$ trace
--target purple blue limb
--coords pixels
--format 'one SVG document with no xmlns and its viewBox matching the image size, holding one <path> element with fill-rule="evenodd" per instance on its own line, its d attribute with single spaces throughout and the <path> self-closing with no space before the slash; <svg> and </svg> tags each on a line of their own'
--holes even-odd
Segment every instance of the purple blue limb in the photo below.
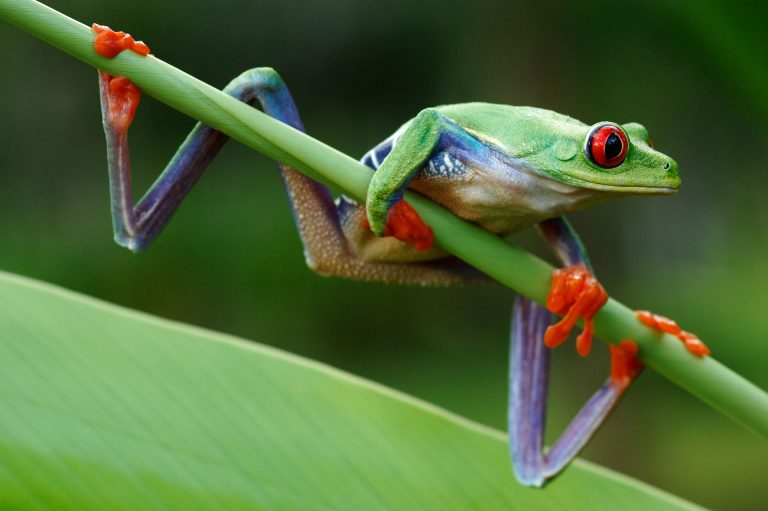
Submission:
<svg viewBox="0 0 768 511">
<path fill-rule="evenodd" d="M 508 416 L 509 426 L 509 443 L 515 474 L 519 482 L 529 486 L 540 487 L 560 473 L 588 442 L 618 402 L 621 396 L 643 368 L 636 358 L 637 346 L 630 341 L 624 341 L 617 347 L 611 345 L 611 372 L 609 377 L 580 410 L 556 442 L 547 451 L 543 444 L 548 386 L 549 352 L 544 340 L 553 318 L 547 309 L 520 295 L 516 300 L 513 312 L 510 359 L 510 386 Z M 577 267 L 586 268 L 589 263 L 588 257 L 577 235 L 564 217 L 543 221 L 539 227 L 559 258 L 570 268 Z"/>
<path fill-rule="evenodd" d="M 560 216 L 554 218 L 545 220 L 537 224 L 538 229 L 542 234 L 555 254 L 564 266 L 570 266 L 582 264 L 592 271 L 593 269 L 582 241 L 566 217 Z"/>
<path fill-rule="evenodd" d="M 115 238 L 118 243 L 134 251 L 144 251 L 167 223 L 183 199 L 202 175 L 228 139 L 225 135 L 200 123 L 197 124 L 144 197 L 134 207 L 131 188 L 130 161 L 127 133 L 129 127 L 111 113 L 114 96 L 110 89 L 109 75 L 99 74 L 102 110 L 107 146 L 113 221 Z M 249 104 L 258 101 L 268 114 L 298 129 L 303 129 L 293 101 L 274 70 L 263 68 L 251 70 L 238 76 L 223 91 Z"/>
<path fill-rule="evenodd" d="M 518 296 L 514 303 L 511 335 L 509 400 L 508 407 L 508 425 L 509 445 L 515 476 L 521 484 L 540 487 L 544 482 L 545 461 L 543 452 L 549 368 L 549 349 L 543 345 L 543 335 L 551 320 L 551 314 L 543 307 L 523 296 Z"/>
</svg>

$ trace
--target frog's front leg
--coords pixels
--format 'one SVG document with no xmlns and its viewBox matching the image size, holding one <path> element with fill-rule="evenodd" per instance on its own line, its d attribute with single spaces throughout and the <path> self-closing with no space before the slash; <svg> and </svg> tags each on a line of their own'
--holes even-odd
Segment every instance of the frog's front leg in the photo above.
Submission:
<svg viewBox="0 0 768 511">
<path fill-rule="evenodd" d="M 618 402 L 621 396 L 642 369 L 642 364 L 636 359 L 637 345 L 630 341 L 624 341 L 618 346 L 611 346 L 611 367 L 610 376 L 581 409 L 560 437 L 548 451 L 544 451 L 543 440 L 548 382 L 549 356 L 546 339 L 554 335 L 560 341 L 567 336 L 579 313 L 594 313 L 604 302 L 602 288 L 591 277 L 589 260 L 579 238 L 563 217 L 541 222 L 539 227 L 566 268 L 579 268 L 576 272 L 566 272 L 560 281 L 561 287 L 574 298 L 569 309 L 579 308 L 576 314 L 566 311 L 567 324 L 550 325 L 552 315 L 543 307 L 524 297 L 517 297 L 513 313 L 510 364 L 509 430 L 510 448 L 516 476 L 521 483 L 532 486 L 540 486 L 563 470 L 586 444 Z M 577 345 L 581 354 L 587 354 L 592 334 L 586 325 Z M 560 299 L 557 285 L 549 298 Z"/>
<path fill-rule="evenodd" d="M 460 147 L 473 138 L 463 129 L 450 119 L 433 108 L 427 108 L 419 113 L 409 124 L 376 172 L 369 186 L 366 205 L 370 229 L 379 236 L 392 236 L 411 245 L 420 250 L 427 250 L 433 245 L 433 232 L 423 221 L 415 210 L 402 199 L 404 191 L 412 179 L 428 162 L 429 158 L 443 149 Z"/>
</svg>

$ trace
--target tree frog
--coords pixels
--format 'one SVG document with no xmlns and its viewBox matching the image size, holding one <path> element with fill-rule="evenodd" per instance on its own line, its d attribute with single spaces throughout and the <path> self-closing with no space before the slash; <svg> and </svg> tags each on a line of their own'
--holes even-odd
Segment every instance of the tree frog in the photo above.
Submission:
<svg viewBox="0 0 768 511">
<path fill-rule="evenodd" d="M 387 283 L 444 286 L 487 280 L 483 274 L 433 245 L 432 231 L 402 197 L 406 187 L 421 193 L 465 219 L 501 236 L 536 224 L 565 267 L 555 271 L 546 308 L 520 296 L 514 306 L 511 345 L 509 416 L 510 450 L 517 479 L 528 486 L 541 486 L 564 469 L 591 437 L 643 367 L 636 357 L 638 346 L 629 339 L 611 347 L 611 375 L 583 407 L 555 444 L 545 451 L 543 437 L 548 381 L 549 348 L 564 342 L 580 318 L 585 326 L 575 345 L 583 357 L 590 353 L 593 317 L 609 297 L 594 276 L 583 245 L 563 214 L 587 208 L 608 200 L 631 194 L 673 194 L 680 185 L 677 162 L 654 149 L 647 131 L 641 124 L 604 122 L 589 125 L 549 110 L 483 103 L 468 103 L 426 108 L 362 157 L 361 162 L 375 171 L 364 205 L 341 195 L 336 201 L 326 187 L 279 163 L 309 267 L 320 274 Z M 104 129 L 106 134 L 114 232 L 117 243 L 137 252 L 145 250 L 169 220 L 174 211 L 226 141 L 226 135 L 198 123 L 145 196 L 134 206 L 131 189 L 127 133 L 141 94 L 127 78 L 99 74 Z M 292 97 L 279 75 L 271 68 L 255 68 L 236 77 L 223 91 L 299 130 L 304 130 Z M 146 55 L 150 49 L 127 34 L 94 24 L 96 51 L 109 58 L 126 49 Z M 693 354 L 706 355 L 706 346 L 671 321 L 645 312 L 638 319 L 653 327 L 677 335 Z M 559 322 L 550 326 L 552 313 L 564 316 Z"/>
</svg>

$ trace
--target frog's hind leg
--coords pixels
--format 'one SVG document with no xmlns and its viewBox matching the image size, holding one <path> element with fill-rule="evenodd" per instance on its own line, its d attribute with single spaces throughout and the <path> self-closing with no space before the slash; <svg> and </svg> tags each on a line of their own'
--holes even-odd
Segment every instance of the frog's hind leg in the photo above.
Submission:
<svg viewBox="0 0 768 511">
<path fill-rule="evenodd" d="M 391 237 L 380 238 L 363 225 L 366 216 L 364 207 L 343 196 L 334 203 L 325 187 L 281 164 L 296 223 L 304 248 L 306 262 L 311 269 L 324 276 L 335 276 L 356 280 L 397 284 L 429 286 L 446 286 L 489 281 L 487 276 L 465 263 L 434 248 L 427 252 L 419 251 L 407 244 Z"/>
<path fill-rule="evenodd" d="M 543 443 L 548 383 L 549 351 L 544 342 L 551 320 L 551 315 L 544 307 L 520 296 L 514 305 L 510 360 L 510 387 L 508 415 L 510 448 L 516 477 L 522 484 L 539 487 L 562 471 L 586 444 L 608 416 L 626 390 L 642 369 L 642 364 L 636 359 L 637 345 L 630 341 L 624 341 L 618 346 L 611 346 L 611 369 L 609 377 L 580 410 L 554 445 L 545 453 Z M 565 265 L 583 265 L 586 269 L 591 265 L 576 233 L 563 217 L 543 222 L 539 227 Z"/>
<path fill-rule="evenodd" d="M 151 188 L 137 204 L 133 205 L 127 132 L 139 99 L 139 92 L 127 79 L 99 73 L 103 121 L 107 143 L 113 224 L 116 242 L 134 251 L 144 251 L 167 223 L 186 195 L 204 172 L 228 139 L 226 135 L 200 123 L 196 125 Z M 308 266 L 319 273 L 354 279 L 409 284 L 448 285 L 485 279 L 480 273 L 464 264 L 449 258 L 432 261 L 414 262 L 406 256 L 402 261 L 377 261 L 358 253 L 356 249 L 383 246 L 374 240 L 349 243 L 341 222 L 350 218 L 339 213 L 328 188 L 284 165 L 279 165 L 303 245 Z M 229 83 L 223 92 L 251 105 L 260 104 L 265 113 L 299 130 L 304 129 L 294 102 L 285 84 L 272 68 L 256 68 L 245 72 Z M 353 227 L 346 232 L 356 233 Z M 359 238 L 365 233 L 357 233 Z"/>
<path fill-rule="evenodd" d="M 134 206 L 132 197 L 130 156 L 128 146 L 128 129 L 139 100 L 139 91 L 125 77 L 113 77 L 99 71 L 100 92 L 103 123 L 106 136 L 112 212 L 115 242 L 136 252 L 145 250 L 168 222 L 181 202 L 205 171 L 229 138 L 220 132 L 200 123 L 195 126 L 150 189 Z M 269 68 L 256 68 L 243 73 L 225 87 L 224 92 L 248 104 L 259 102 L 268 114 L 297 129 L 304 129 L 290 95 L 276 72 Z"/>
<path fill-rule="evenodd" d="M 541 340 L 552 316 L 546 309 L 527 298 L 518 295 L 513 310 L 510 358 L 510 378 L 508 420 L 509 445 L 516 477 L 523 485 L 540 486 L 545 482 L 543 445 L 550 353 Z"/>
<path fill-rule="evenodd" d="M 611 375 L 579 411 L 561 436 L 549 450 L 545 452 L 543 442 L 545 426 L 550 351 L 543 343 L 544 333 L 551 321 L 551 314 L 542 306 L 524 297 L 518 297 L 514 305 L 510 362 L 510 386 L 508 414 L 510 451 L 513 461 L 516 478 L 524 485 L 539 487 L 562 471 L 586 444 L 607 417 L 640 369 L 639 363 L 634 359 L 636 344 L 625 344 L 611 349 Z"/>
</svg>

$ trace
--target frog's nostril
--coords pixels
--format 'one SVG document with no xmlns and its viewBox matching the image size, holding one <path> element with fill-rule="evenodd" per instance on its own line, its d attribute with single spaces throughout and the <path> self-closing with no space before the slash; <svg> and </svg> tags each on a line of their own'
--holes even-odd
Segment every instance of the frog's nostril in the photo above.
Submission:
<svg viewBox="0 0 768 511">
<path fill-rule="evenodd" d="M 669 162 L 665 162 L 663 165 L 664 170 L 668 170 L 670 168 L 670 164 Z"/>
</svg>

